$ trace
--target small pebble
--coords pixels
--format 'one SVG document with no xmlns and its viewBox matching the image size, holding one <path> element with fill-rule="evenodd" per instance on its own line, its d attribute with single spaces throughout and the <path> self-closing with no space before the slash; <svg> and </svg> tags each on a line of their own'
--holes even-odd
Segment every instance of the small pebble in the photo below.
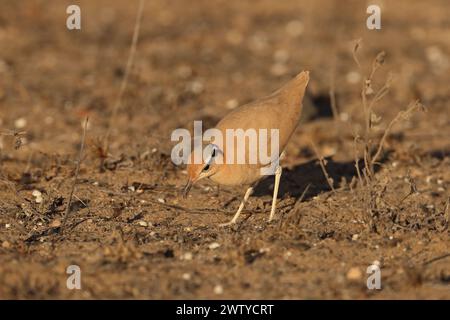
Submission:
<svg viewBox="0 0 450 320">
<path fill-rule="evenodd" d="M 24 118 L 19 118 L 14 121 L 14 126 L 18 129 L 23 129 L 27 124 L 27 120 Z"/>
<path fill-rule="evenodd" d="M 6 249 L 10 248 L 11 246 L 11 244 L 7 241 L 6 240 L 2 242 L 2 247 Z"/>
<path fill-rule="evenodd" d="M 353 267 L 349 269 L 346 276 L 348 280 L 352 281 L 356 281 L 361 279 L 362 277 L 362 273 L 360 269 L 356 267 Z"/>
<path fill-rule="evenodd" d="M 186 280 L 187 281 L 191 279 L 191 275 L 188 273 L 184 273 L 182 276 L 183 280 Z"/>
<path fill-rule="evenodd" d="M 165 200 L 162 198 L 158 198 L 158 202 L 163 203 L 165 203 Z"/>
<path fill-rule="evenodd" d="M 213 290 L 216 295 L 220 295 L 223 294 L 223 287 L 220 285 L 216 285 Z"/>
<path fill-rule="evenodd" d="M 188 261 L 193 259 L 193 254 L 191 252 L 187 252 L 183 254 L 182 257 L 183 260 L 188 260 Z"/>
<path fill-rule="evenodd" d="M 193 93 L 195 94 L 199 94 L 203 92 L 204 88 L 204 87 L 203 83 L 197 80 L 193 81 L 188 84 L 188 90 Z"/>
<path fill-rule="evenodd" d="M 208 248 L 212 250 L 215 249 L 219 248 L 220 246 L 220 244 L 216 242 L 211 243 L 208 247 Z"/>
<path fill-rule="evenodd" d="M 50 225 L 50 227 L 56 228 L 61 226 L 61 221 L 58 219 L 56 219 L 52 221 Z"/>
<path fill-rule="evenodd" d="M 33 190 L 32 194 L 35 198 L 36 197 L 42 196 L 42 193 L 38 190 Z"/>
<path fill-rule="evenodd" d="M 149 224 L 145 221 L 139 221 L 138 224 L 143 227 L 147 227 L 148 225 Z"/>
<path fill-rule="evenodd" d="M 238 107 L 238 100 L 234 99 L 231 99 L 226 102 L 226 108 L 230 109 L 234 109 L 234 108 Z"/>
<path fill-rule="evenodd" d="M 358 234 L 354 234 L 352 237 L 353 242 L 354 241 L 357 241 L 359 237 L 359 235 Z"/>
</svg>

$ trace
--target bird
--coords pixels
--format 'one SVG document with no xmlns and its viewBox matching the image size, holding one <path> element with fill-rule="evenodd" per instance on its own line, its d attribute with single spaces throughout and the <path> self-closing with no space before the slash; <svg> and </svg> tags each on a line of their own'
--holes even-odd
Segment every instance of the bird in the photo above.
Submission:
<svg viewBox="0 0 450 320">
<path fill-rule="evenodd" d="M 222 118 L 215 127 L 225 138 L 227 129 L 241 130 L 255 129 L 259 133 L 261 128 L 269 131 L 273 129 L 278 130 L 278 151 L 275 158 L 271 159 L 271 164 L 275 164 L 275 179 L 271 209 L 268 221 L 272 221 L 275 215 L 277 199 L 282 169 L 278 162 L 283 153 L 285 148 L 298 125 L 303 107 L 302 103 L 309 80 L 309 71 L 302 71 L 276 91 L 269 95 L 236 108 Z M 188 180 L 183 190 L 183 195 L 185 199 L 193 185 L 200 180 L 207 178 L 220 185 L 247 187 L 244 196 L 232 220 L 220 226 L 228 226 L 236 223 L 246 203 L 253 192 L 256 184 L 263 176 L 260 169 L 268 164 L 263 164 L 258 157 L 256 164 L 247 162 L 254 151 L 249 149 L 249 144 L 234 143 L 233 148 L 244 148 L 244 150 L 230 150 L 235 152 L 244 152 L 246 163 L 236 163 L 227 158 L 227 140 L 220 146 L 212 144 L 203 149 L 210 155 L 198 163 L 193 162 L 194 150 L 190 155 L 190 160 L 187 165 Z M 266 148 L 271 146 L 271 136 L 263 143 L 267 143 Z"/>
</svg>

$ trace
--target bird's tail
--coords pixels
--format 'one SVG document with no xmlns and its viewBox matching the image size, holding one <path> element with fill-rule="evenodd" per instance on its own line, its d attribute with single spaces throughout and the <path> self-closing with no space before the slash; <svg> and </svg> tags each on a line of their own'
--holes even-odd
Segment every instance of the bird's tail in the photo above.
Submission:
<svg viewBox="0 0 450 320">
<path fill-rule="evenodd" d="M 293 105 L 297 106 L 302 102 L 305 92 L 307 86 L 309 81 L 309 71 L 301 71 L 298 75 L 283 86 L 279 91 L 282 100 L 285 100 L 289 105 Z"/>
</svg>

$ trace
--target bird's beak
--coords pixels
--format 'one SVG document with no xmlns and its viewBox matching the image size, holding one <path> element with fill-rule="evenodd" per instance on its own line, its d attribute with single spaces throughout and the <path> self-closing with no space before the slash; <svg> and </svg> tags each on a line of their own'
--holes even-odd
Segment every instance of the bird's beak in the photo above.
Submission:
<svg viewBox="0 0 450 320">
<path fill-rule="evenodd" d="M 184 199 L 188 197 L 187 196 L 191 188 L 192 188 L 193 182 L 191 179 L 189 179 L 183 190 L 183 197 Z"/>
</svg>

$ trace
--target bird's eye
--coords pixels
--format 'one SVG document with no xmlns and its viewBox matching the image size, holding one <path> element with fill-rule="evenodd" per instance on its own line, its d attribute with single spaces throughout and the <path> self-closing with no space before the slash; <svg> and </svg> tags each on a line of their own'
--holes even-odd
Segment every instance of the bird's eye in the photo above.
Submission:
<svg viewBox="0 0 450 320">
<path fill-rule="evenodd" d="M 201 170 L 205 172 L 209 170 L 210 166 L 210 164 L 207 164 L 203 169 L 204 170 Z"/>
</svg>

